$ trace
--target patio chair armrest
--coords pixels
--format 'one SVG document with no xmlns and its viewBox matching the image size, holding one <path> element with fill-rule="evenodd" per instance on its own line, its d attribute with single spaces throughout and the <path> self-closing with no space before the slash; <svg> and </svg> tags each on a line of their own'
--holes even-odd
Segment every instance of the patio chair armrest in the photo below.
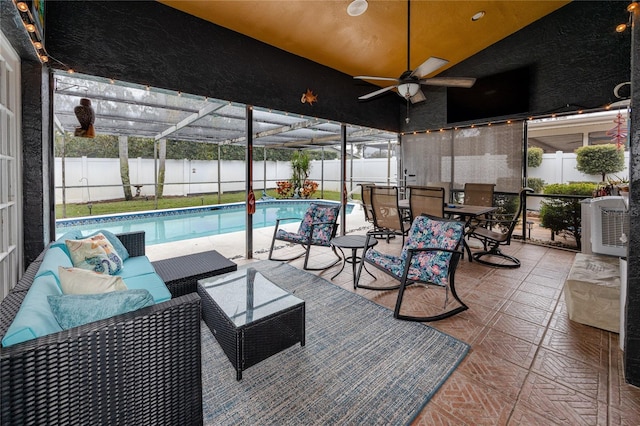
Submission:
<svg viewBox="0 0 640 426">
<path fill-rule="evenodd" d="M 311 230 L 313 230 L 313 228 L 319 225 L 328 225 L 337 226 L 337 222 L 312 222 L 310 226 L 311 226 Z"/>
<path fill-rule="evenodd" d="M 277 223 L 283 220 L 295 220 L 299 221 L 303 220 L 299 217 L 285 217 L 283 218 L 277 218 L 276 221 Z"/>
<path fill-rule="evenodd" d="M 492 228 L 498 225 L 511 225 L 514 220 L 512 217 L 505 218 L 505 216 L 495 216 L 485 219 L 479 219 L 473 223 L 473 227 L 472 225 L 467 233 L 472 233 L 475 229 L 480 227 L 485 228 Z"/>
<path fill-rule="evenodd" d="M 417 253 L 424 252 L 447 252 L 451 253 L 456 256 L 460 256 L 463 254 L 462 253 L 461 249 L 449 249 L 434 247 L 426 247 L 422 248 L 408 248 L 407 250 L 407 254 L 411 257 Z"/>
<path fill-rule="evenodd" d="M 276 220 L 274 232 L 274 236 L 277 232 L 281 221 L 290 220 L 301 221 L 302 219 L 298 217 L 287 217 L 285 218 L 277 218 Z"/>
<path fill-rule="evenodd" d="M 376 236 L 379 237 L 386 236 L 387 232 L 382 230 L 369 230 L 366 235 L 369 236 L 371 236 L 375 238 Z"/>
</svg>

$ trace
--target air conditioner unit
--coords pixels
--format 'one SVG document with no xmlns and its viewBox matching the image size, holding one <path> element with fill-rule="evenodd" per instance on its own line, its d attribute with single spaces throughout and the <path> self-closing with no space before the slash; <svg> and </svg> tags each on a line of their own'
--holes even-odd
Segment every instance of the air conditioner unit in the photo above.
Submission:
<svg viewBox="0 0 640 426">
<path fill-rule="evenodd" d="M 589 206 L 590 212 L 591 249 L 593 253 L 597 253 L 621 257 L 627 256 L 627 243 L 629 236 L 629 214 L 625 203 L 622 196 L 605 196 L 591 199 Z"/>
</svg>

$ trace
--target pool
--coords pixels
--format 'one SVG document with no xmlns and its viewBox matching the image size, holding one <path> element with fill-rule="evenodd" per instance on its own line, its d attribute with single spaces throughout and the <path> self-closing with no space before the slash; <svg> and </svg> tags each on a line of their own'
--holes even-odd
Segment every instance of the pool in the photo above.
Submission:
<svg viewBox="0 0 640 426">
<path fill-rule="evenodd" d="M 61 219 L 56 221 L 56 239 L 71 230 L 79 230 L 86 234 L 100 230 L 107 230 L 114 233 L 120 233 L 138 231 L 145 231 L 145 239 L 146 245 L 151 245 L 235 232 L 244 231 L 246 223 L 246 211 L 244 203 L 237 203 L 178 209 L 153 211 L 68 219 Z M 288 217 L 302 218 L 311 202 L 319 200 L 273 200 L 273 201 L 256 201 L 256 212 L 253 216 L 253 228 L 259 228 L 275 226 L 276 219 Z M 347 204 L 346 212 L 350 213 L 353 209 L 353 204 Z M 296 220 L 282 221 L 282 223 L 296 222 Z M 338 202 L 321 200 L 325 203 L 336 203 Z"/>
</svg>

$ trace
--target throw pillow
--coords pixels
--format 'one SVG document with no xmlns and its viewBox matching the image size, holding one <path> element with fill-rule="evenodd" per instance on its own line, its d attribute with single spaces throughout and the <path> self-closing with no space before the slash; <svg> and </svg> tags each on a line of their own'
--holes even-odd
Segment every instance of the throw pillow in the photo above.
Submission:
<svg viewBox="0 0 640 426">
<path fill-rule="evenodd" d="M 154 304 L 153 298 L 147 290 L 128 290 L 108 293 L 88 295 L 74 295 L 46 296 L 54 316 L 62 329 L 67 329 L 139 309 L 145 307 L 150 306 Z"/>
<path fill-rule="evenodd" d="M 79 268 L 91 270 L 100 273 L 113 275 L 119 272 L 122 268 L 123 261 L 106 237 L 103 234 L 99 233 L 95 235 L 84 239 L 76 240 L 69 240 L 65 241 L 71 257 L 74 266 Z"/>
<path fill-rule="evenodd" d="M 120 276 L 115 276 L 99 273 L 89 270 L 78 268 L 71 268 L 59 267 L 58 274 L 62 291 L 65 294 L 97 294 L 110 292 L 127 290 L 128 289 L 124 282 Z"/>
<path fill-rule="evenodd" d="M 86 237 L 92 237 L 100 233 L 104 235 L 111 244 L 117 253 L 120 258 L 124 261 L 130 257 L 129 253 L 127 249 L 117 236 L 113 233 L 107 230 L 100 230 Z"/>
</svg>

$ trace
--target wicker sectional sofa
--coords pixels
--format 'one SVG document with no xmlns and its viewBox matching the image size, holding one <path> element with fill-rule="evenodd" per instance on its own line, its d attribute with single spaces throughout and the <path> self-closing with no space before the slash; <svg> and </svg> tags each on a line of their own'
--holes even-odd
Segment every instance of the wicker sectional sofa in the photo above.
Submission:
<svg viewBox="0 0 640 426">
<path fill-rule="evenodd" d="M 33 339 L 7 347 L 0 347 L 0 382 L 1 394 L 0 423 L 4 425 L 17 424 L 49 425 L 53 424 L 184 425 L 202 424 L 201 339 L 200 332 L 201 322 L 200 299 L 196 292 L 176 297 L 172 287 L 168 287 L 174 298 L 152 306 Z M 43 260 L 46 249 L 27 269 L 24 275 L 0 305 L 0 338 L 4 337 L 30 287 Z M 145 255 L 144 232 L 117 234 L 132 258 Z"/>
</svg>

